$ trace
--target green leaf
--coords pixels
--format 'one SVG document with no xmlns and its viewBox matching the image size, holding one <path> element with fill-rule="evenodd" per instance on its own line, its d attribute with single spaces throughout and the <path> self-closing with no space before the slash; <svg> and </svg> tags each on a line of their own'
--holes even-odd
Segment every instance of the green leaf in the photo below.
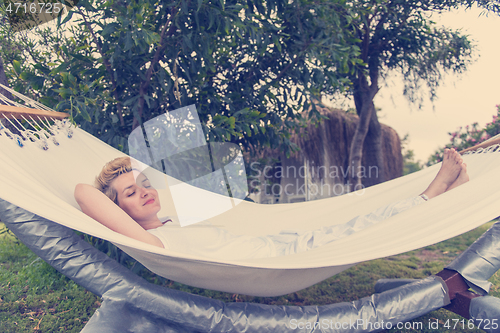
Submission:
<svg viewBox="0 0 500 333">
<path fill-rule="evenodd" d="M 53 69 L 50 73 L 50 75 L 55 75 L 67 69 L 70 64 L 69 62 L 63 62 L 57 67 Z"/>
<path fill-rule="evenodd" d="M 78 101 L 78 106 L 75 106 L 75 107 L 77 110 L 83 117 L 86 121 L 91 122 L 92 122 L 91 116 L 89 114 L 85 105 L 79 102 Z"/>
<path fill-rule="evenodd" d="M 13 60 L 13 67 L 16 73 L 16 74 L 20 75 L 21 73 L 21 65 L 19 61 L 15 60 Z"/>
<path fill-rule="evenodd" d="M 118 24 L 116 23 L 109 23 L 111 24 L 107 24 L 101 32 L 101 36 L 106 37 L 111 34 L 115 32 L 117 30 L 118 26 Z"/>
<path fill-rule="evenodd" d="M 71 53 L 71 56 L 76 59 L 79 60 L 84 61 L 91 62 L 88 58 L 80 54 L 76 53 Z"/>
<path fill-rule="evenodd" d="M 63 99 L 67 99 L 72 95 L 72 91 L 70 89 L 64 88 L 60 88 L 58 89 L 54 89 L 55 92 L 59 93 L 59 94 Z"/>
<path fill-rule="evenodd" d="M 122 104 L 125 106 L 129 106 L 133 104 L 139 97 L 139 95 L 137 95 L 127 100 Z"/>
<path fill-rule="evenodd" d="M 129 50 L 134 46 L 134 42 L 132 38 L 132 35 L 130 31 L 129 30 L 126 34 L 125 42 L 124 51 L 128 51 Z"/>
<path fill-rule="evenodd" d="M 33 76 L 32 80 L 31 81 L 32 87 L 36 90 L 40 90 L 42 89 L 44 84 L 45 78 L 40 76 Z"/>
<path fill-rule="evenodd" d="M 20 75 L 20 77 L 21 79 L 26 81 L 30 79 L 28 78 L 30 78 L 32 74 L 28 72 L 22 72 Z"/>
<path fill-rule="evenodd" d="M 86 94 L 87 93 L 89 92 L 89 86 L 86 84 L 79 84 L 80 91 L 81 91 Z"/>
<path fill-rule="evenodd" d="M 60 26 L 64 25 L 66 23 L 71 20 L 72 17 L 74 12 L 71 10 L 70 10 L 64 19 L 59 25 Z"/>
<path fill-rule="evenodd" d="M 146 43 L 149 45 L 153 44 L 161 42 L 160 41 L 160 35 L 152 31 L 146 30 L 143 31 L 144 34 Z"/>
<path fill-rule="evenodd" d="M 256 110 L 252 111 L 251 110 L 250 115 L 253 117 L 258 117 L 260 116 L 260 112 Z"/>
</svg>

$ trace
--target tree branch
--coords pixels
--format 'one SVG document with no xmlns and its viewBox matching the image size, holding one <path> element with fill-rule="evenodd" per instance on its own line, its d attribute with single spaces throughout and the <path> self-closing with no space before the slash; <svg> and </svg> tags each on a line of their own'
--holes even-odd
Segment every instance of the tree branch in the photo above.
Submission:
<svg viewBox="0 0 500 333">
<path fill-rule="evenodd" d="M 162 53 L 165 49 L 167 45 L 165 39 L 173 34 L 175 30 L 175 25 L 171 24 L 173 17 L 177 14 L 177 9 L 178 8 L 174 7 L 170 15 L 161 32 L 159 46 L 156 51 L 154 55 L 149 68 L 146 73 L 145 79 L 142 83 L 139 90 L 139 95 L 138 108 L 139 118 L 142 118 L 143 110 L 145 101 L 144 96 L 146 92 L 149 87 L 154 68 L 158 63 L 160 59 Z M 140 124 L 139 119 L 134 118 L 132 129 L 136 128 Z"/>
<path fill-rule="evenodd" d="M 267 86 L 269 86 L 273 83 L 281 79 L 290 68 L 292 65 L 296 64 L 296 63 L 300 57 L 311 44 L 312 42 L 312 38 L 310 37 L 308 41 L 304 46 L 299 53 L 299 56 L 295 56 L 290 63 L 286 64 L 288 65 L 280 71 L 275 79 L 272 80 L 271 83 L 267 84 Z"/>
<path fill-rule="evenodd" d="M 112 83 L 113 93 L 114 98 L 117 102 L 117 108 L 118 112 L 117 112 L 120 122 L 121 126 L 126 126 L 123 118 L 123 109 L 121 101 L 119 99 L 116 80 L 114 78 L 113 71 L 110 64 L 108 59 L 106 58 L 101 45 L 100 41 L 95 34 L 91 26 L 86 17 L 83 13 L 79 7 L 78 12 L 82 17 L 84 21 L 87 28 L 91 34 L 94 41 L 102 58 L 103 63 Z"/>
</svg>

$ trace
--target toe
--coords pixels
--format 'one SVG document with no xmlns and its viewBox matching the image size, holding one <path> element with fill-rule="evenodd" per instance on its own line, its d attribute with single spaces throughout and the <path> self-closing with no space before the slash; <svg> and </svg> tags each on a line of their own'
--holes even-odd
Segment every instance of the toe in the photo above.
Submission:
<svg viewBox="0 0 500 333">
<path fill-rule="evenodd" d="M 449 151 L 450 151 L 447 147 L 444 151 L 443 158 L 443 160 L 445 160 L 449 158 Z"/>
</svg>

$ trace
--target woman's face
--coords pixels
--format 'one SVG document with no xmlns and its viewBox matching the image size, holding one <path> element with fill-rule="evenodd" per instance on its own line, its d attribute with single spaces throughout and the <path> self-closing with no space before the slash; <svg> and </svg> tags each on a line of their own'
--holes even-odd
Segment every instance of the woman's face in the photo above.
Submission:
<svg viewBox="0 0 500 333">
<path fill-rule="evenodd" d="M 117 201 L 120 208 L 121 208 L 138 223 L 142 224 L 151 220 L 157 219 L 157 214 L 161 208 L 158 196 L 158 192 L 152 187 L 149 180 L 144 174 L 133 171 L 118 176 L 111 184 L 117 192 Z"/>
</svg>

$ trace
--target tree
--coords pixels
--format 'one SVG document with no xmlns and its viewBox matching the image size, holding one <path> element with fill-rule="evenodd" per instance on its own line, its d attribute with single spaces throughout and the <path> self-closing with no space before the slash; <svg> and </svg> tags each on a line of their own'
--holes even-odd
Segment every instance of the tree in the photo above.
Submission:
<svg viewBox="0 0 500 333">
<path fill-rule="evenodd" d="M 36 64 L 49 62 L 55 57 L 49 55 L 56 52 L 50 48 L 50 44 L 63 38 L 62 33 L 55 33 L 49 29 L 36 29 L 37 40 L 31 39 L 28 31 L 18 32 L 16 33 L 14 29 L 9 23 L 8 16 L 5 11 L 6 9 L 4 5 L 0 5 L 0 57 L 3 61 L 5 78 L 5 85 L 10 86 L 19 92 L 27 94 L 36 99 L 43 95 L 44 91 L 40 90 L 43 84 L 43 78 L 34 76 L 29 70 L 23 73 L 22 66 L 36 66 Z"/>
<path fill-rule="evenodd" d="M 8 83 L 7 78 L 5 72 L 4 64 L 3 62 L 2 55 L 0 52 L 0 84 L 5 85 L 3 86 L 8 86 Z M 4 17 L 0 16 L 0 26 L 4 28 L 0 28 L 1 29 L 5 29 L 7 25 L 7 21 L 6 17 Z M 12 97 L 10 93 L 0 87 L 0 93 L 7 97 L 7 98 L 12 99 Z M 5 43 L 3 39 L 0 39 L 0 49 L 4 49 L 5 47 Z"/>
<path fill-rule="evenodd" d="M 37 41 L 23 40 L 24 45 L 30 43 L 47 50 L 29 55 L 26 61 L 13 61 L 11 71 L 15 88 L 39 97 L 59 110 L 68 112 L 86 130 L 112 145 L 126 151 L 126 138 L 133 128 L 164 112 L 192 104 L 196 104 L 207 138 L 212 141 L 231 141 L 249 147 L 281 144 L 286 151 L 295 148 L 289 139 L 291 132 L 308 118 L 315 119 L 320 117 L 313 106 L 307 115 L 298 111 L 308 110 L 307 100 L 311 92 L 326 90 L 335 93 L 345 82 L 338 79 L 337 70 L 321 61 L 321 55 L 328 54 L 331 59 L 356 59 L 357 47 L 344 38 L 345 19 L 337 16 L 352 14 L 342 1 L 244 1 L 178 0 L 170 2 L 110 0 L 106 2 L 87 0 L 79 3 L 61 23 L 61 28 L 53 35 L 42 29 L 38 30 L 40 37 Z M 71 19 L 72 25 L 64 24 Z"/>
<path fill-rule="evenodd" d="M 1 36 L 9 36 L 4 32 L 8 30 L 7 26 L 7 18 L 0 15 L 0 31 L 3 33 L 0 33 L 0 84 L 6 86 L 10 86 L 5 72 L 5 68 L 3 60 L 4 55 L 12 49 L 10 42 Z M 16 133 L 16 131 L 6 119 L 0 118 L 0 125 L 8 128 L 11 132 Z M 0 93 L 12 101 L 13 97 L 12 94 L 8 91 L 0 87 Z M 0 104 L 3 104 L 1 100 L 0 99 Z"/>
<path fill-rule="evenodd" d="M 7 79 L 5 73 L 3 62 L 2 58 L 0 56 L 0 84 L 7 86 L 8 84 Z M 7 97 L 7 98 L 12 99 L 12 98 L 11 94 L 7 91 L 0 87 L 0 93 Z"/>
<path fill-rule="evenodd" d="M 403 175 L 407 175 L 414 172 L 421 170 L 423 166 L 420 160 L 415 161 L 415 157 L 414 152 L 413 150 L 408 148 L 409 143 L 410 139 L 409 138 L 409 134 L 406 134 L 402 140 L 401 141 L 401 145 L 403 153 Z"/>
<path fill-rule="evenodd" d="M 380 127 L 373 100 L 380 88 L 380 81 L 391 71 L 401 72 L 404 78 L 404 93 L 411 102 L 421 102 L 420 88 L 424 83 L 428 87 L 431 99 L 435 98 L 437 88 L 445 73 L 461 73 L 466 69 L 471 58 L 473 47 L 469 39 L 458 31 L 436 26 L 429 18 L 429 14 L 456 8 L 461 5 L 470 7 L 475 1 L 463 0 L 364 0 L 351 3 L 357 6 L 359 13 L 354 24 L 353 35 L 358 38 L 357 45 L 360 49 L 363 66 L 356 63 L 345 75 L 352 83 L 352 94 L 360 122 L 351 146 L 349 164 L 351 172 L 349 182 L 354 186 L 361 185 L 361 178 L 357 176 L 361 166 L 363 146 L 366 150 L 368 164 L 379 167 L 378 178 L 367 179 L 365 185 L 369 186 L 383 181 L 383 165 L 380 134 Z M 492 1 L 478 1 L 479 5 L 498 12 L 499 4 Z"/>
</svg>

